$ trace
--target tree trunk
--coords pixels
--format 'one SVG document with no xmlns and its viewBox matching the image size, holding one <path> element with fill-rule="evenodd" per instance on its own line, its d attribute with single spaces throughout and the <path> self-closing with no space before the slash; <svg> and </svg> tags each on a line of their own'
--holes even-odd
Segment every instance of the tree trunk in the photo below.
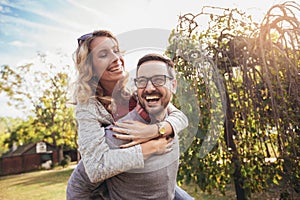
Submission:
<svg viewBox="0 0 300 200">
<path fill-rule="evenodd" d="M 234 171 L 233 176 L 236 193 L 237 200 L 243 200 L 247 199 L 246 193 L 244 187 L 244 179 L 241 174 L 241 164 L 236 146 L 233 139 L 233 135 L 236 134 L 234 130 L 233 115 L 230 105 L 230 101 L 228 93 L 226 91 L 226 99 L 227 105 L 226 112 L 225 127 L 224 136 L 226 143 L 227 146 L 230 150 L 232 154 L 232 160 L 231 160 L 234 165 L 235 170 Z"/>
<path fill-rule="evenodd" d="M 53 146 L 54 146 L 57 151 L 58 149 L 58 163 L 60 163 L 63 159 L 64 158 L 63 153 L 63 145 L 57 146 L 56 138 L 57 132 L 52 132 L 51 137 L 53 141 Z"/>
<path fill-rule="evenodd" d="M 58 150 L 58 159 L 59 163 L 64 159 L 63 150 L 63 146 L 65 145 L 59 145 Z"/>
</svg>

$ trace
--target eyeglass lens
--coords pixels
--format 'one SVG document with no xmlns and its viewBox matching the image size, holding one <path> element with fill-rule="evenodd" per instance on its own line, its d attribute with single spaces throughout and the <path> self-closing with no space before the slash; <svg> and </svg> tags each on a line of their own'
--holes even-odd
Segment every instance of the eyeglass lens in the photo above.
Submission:
<svg viewBox="0 0 300 200">
<path fill-rule="evenodd" d="M 164 75 L 156 75 L 149 78 L 145 77 L 140 77 L 136 79 L 135 80 L 136 86 L 139 88 L 145 88 L 147 85 L 149 81 L 150 80 L 153 85 L 157 87 L 159 86 L 163 86 L 166 82 L 166 77 L 168 76 Z"/>
</svg>

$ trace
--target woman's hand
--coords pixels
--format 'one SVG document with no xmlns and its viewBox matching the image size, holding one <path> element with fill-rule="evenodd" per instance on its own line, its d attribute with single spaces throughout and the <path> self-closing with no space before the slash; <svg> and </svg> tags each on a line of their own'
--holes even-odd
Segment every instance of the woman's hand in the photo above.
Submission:
<svg viewBox="0 0 300 200">
<path fill-rule="evenodd" d="M 173 138 L 170 138 L 162 137 L 160 138 L 151 140 L 145 143 L 141 144 L 143 156 L 144 156 L 144 160 L 148 159 L 151 155 L 156 154 L 162 154 L 167 153 L 173 150 L 172 146 L 173 144 Z"/>
<path fill-rule="evenodd" d="M 126 148 L 137 145 L 137 144 L 141 144 L 149 141 L 149 139 L 140 138 L 136 138 L 133 136 L 128 135 L 114 134 L 114 137 L 124 140 L 128 140 L 132 141 L 128 143 L 123 145 L 120 145 L 120 148 Z"/>
<path fill-rule="evenodd" d="M 131 146 L 145 142 L 157 137 L 158 137 L 158 128 L 156 124 L 146 124 L 141 122 L 129 120 L 125 120 L 127 121 L 119 122 L 115 122 L 116 127 L 112 127 L 111 130 L 115 132 L 126 134 L 126 135 L 119 134 L 115 134 L 114 136 L 119 139 L 124 140 L 130 140 L 135 141 L 134 144 L 130 145 Z"/>
</svg>

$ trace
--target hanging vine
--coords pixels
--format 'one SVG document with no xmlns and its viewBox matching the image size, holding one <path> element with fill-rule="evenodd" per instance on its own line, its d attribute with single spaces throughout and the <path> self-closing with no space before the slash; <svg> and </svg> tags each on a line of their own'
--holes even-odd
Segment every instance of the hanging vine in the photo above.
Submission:
<svg viewBox="0 0 300 200">
<path fill-rule="evenodd" d="M 196 182 L 204 191 L 213 188 L 218 188 L 225 193 L 225 186 L 233 178 L 238 199 L 244 199 L 248 197 L 254 192 L 259 192 L 268 187 L 270 183 L 287 186 L 280 191 L 281 196 L 292 196 L 299 194 L 300 162 L 300 36 L 300 24 L 299 20 L 300 6 L 295 2 L 287 2 L 272 6 L 260 24 L 254 23 L 251 17 L 236 9 L 227 9 L 216 7 L 204 7 L 198 15 L 189 13 L 179 17 L 178 25 L 170 38 L 170 46 L 167 52 L 173 59 L 180 74 L 193 82 L 198 87 L 199 105 L 202 117 L 199 123 L 199 129 L 208 128 L 205 124 L 205 117 L 210 118 L 211 111 L 204 110 L 210 107 L 211 96 L 203 79 L 203 68 L 197 66 L 191 57 L 184 57 L 182 52 L 186 53 L 198 49 L 197 53 L 202 55 L 205 59 L 213 62 L 221 75 L 224 88 L 218 88 L 221 94 L 224 89 L 226 115 L 223 134 L 219 138 L 217 147 L 204 158 L 197 157 L 201 138 L 196 138 L 189 151 L 183 155 L 181 171 L 191 171 L 191 176 L 184 175 L 178 176 L 182 179 Z M 208 27 L 204 28 L 199 25 L 199 21 L 209 17 Z M 182 38 L 187 38 L 184 43 Z M 200 66 L 204 63 L 203 58 Z"/>
</svg>

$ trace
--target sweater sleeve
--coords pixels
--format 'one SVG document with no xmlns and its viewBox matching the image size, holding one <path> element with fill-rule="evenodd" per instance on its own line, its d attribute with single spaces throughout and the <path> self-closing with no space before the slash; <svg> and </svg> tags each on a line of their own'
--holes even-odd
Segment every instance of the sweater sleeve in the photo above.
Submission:
<svg viewBox="0 0 300 200">
<path fill-rule="evenodd" d="M 174 134 L 177 134 L 188 126 L 188 120 L 185 114 L 181 111 L 176 108 L 173 104 L 169 103 L 167 110 L 168 110 L 168 115 L 165 121 L 169 122 L 173 129 Z"/>
<path fill-rule="evenodd" d="M 105 131 L 103 125 L 105 123 L 109 123 L 106 116 L 99 109 L 98 105 L 94 103 L 90 103 L 86 105 L 78 105 L 76 108 L 76 118 L 78 125 L 78 139 L 79 151 L 81 155 L 85 168 L 87 174 L 91 182 L 94 183 L 107 179 L 118 174 L 126 171 L 131 169 L 140 168 L 144 168 L 144 162 L 141 147 L 142 146 L 138 145 L 124 149 L 110 149 L 105 139 Z"/>
</svg>

